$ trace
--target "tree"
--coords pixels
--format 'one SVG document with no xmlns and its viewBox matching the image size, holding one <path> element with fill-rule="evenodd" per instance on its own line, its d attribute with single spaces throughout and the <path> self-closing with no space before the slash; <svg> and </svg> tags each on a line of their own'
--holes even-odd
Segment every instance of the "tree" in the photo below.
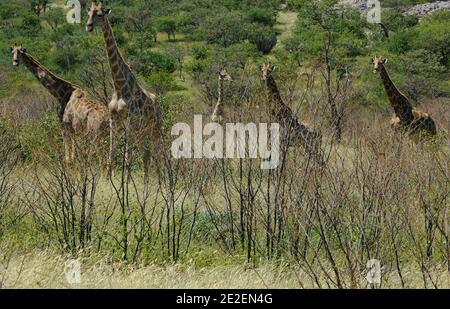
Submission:
<svg viewBox="0 0 450 309">
<path fill-rule="evenodd" d="M 48 0 L 30 0 L 30 5 L 33 12 L 38 16 L 40 16 L 43 11 L 45 13 L 47 10 Z"/>
<path fill-rule="evenodd" d="M 53 31 L 57 31 L 58 27 L 62 24 L 66 22 L 65 17 L 64 9 L 55 7 L 50 10 L 49 10 L 43 14 L 43 18 Z"/>
<path fill-rule="evenodd" d="M 436 54 L 439 58 L 441 64 L 446 66 L 450 65 L 450 16 L 450 12 L 443 11 L 434 14 L 422 20 L 422 22 L 413 29 L 413 34 L 414 34 L 412 42 L 415 49 L 424 49 Z"/>
<path fill-rule="evenodd" d="M 326 94 L 326 104 L 328 108 L 328 116 L 337 141 L 341 140 L 346 101 L 351 84 L 349 68 L 351 67 L 352 59 L 358 55 L 362 54 L 366 45 L 366 39 L 364 31 L 366 24 L 359 12 L 349 6 L 341 5 L 339 0 L 293 0 L 292 3 L 299 13 L 299 19 L 294 34 L 297 38 L 297 42 L 302 45 L 294 50 L 298 57 L 319 61 L 322 65 L 323 87 Z"/>
<path fill-rule="evenodd" d="M 139 73 L 143 75 L 149 75 L 155 72 L 160 72 L 173 73 L 177 69 L 176 64 L 174 59 L 168 55 L 164 53 L 153 51 L 148 51 L 144 53 L 138 53 L 132 56 L 133 62 L 133 69 Z"/>
<path fill-rule="evenodd" d="M 232 12 L 219 13 L 215 15 L 207 17 L 205 21 L 201 25 L 199 30 L 202 34 L 203 39 L 209 43 L 213 43 L 221 45 L 223 47 L 227 47 L 233 44 L 238 43 L 242 41 L 246 38 L 245 28 L 246 26 L 246 22 L 241 12 L 234 11 L 230 11 Z"/>
<path fill-rule="evenodd" d="M 409 15 L 405 16 L 399 12 L 388 10 L 390 11 L 383 11 L 383 16 L 382 14 L 383 22 L 389 31 L 395 32 L 404 30 L 412 27 L 418 24 L 418 17 Z"/>
<path fill-rule="evenodd" d="M 185 47 L 181 45 L 171 45 L 167 47 L 166 46 L 165 53 L 170 57 L 171 57 L 176 64 L 176 68 L 178 71 L 180 80 L 183 81 L 185 80 L 183 73 L 184 65 L 184 59 L 186 56 L 187 52 Z"/>
<path fill-rule="evenodd" d="M 140 49 L 148 48 L 152 47 L 152 43 L 157 41 L 157 34 L 155 28 L 154 22 L 154 18 L 152 17 L 151 12 L 146 5 L 142 4 L 136 7 L 132 7 L 128 9 L 123 11 L 124 19 L 124 26 L 125 30 L 135 37 L 139 44 Z"/>
<path fill-rule="evenodd" d="M 172 74 L 165 72 L 153 72 L 147 79 L 147 81 L 158 95 L 164 94 L 169 91 L 178 89 L 176 83 Z"/>
<path fill-rule="evenodd" d="M 25 36 L 27 36 L 32 37 L 37 35 L 41 30 L 40 18 L 30 13 L 22 15 L 22 18 L 20 26 L 20 32 Z"/>
<path fill-rule="evenodd" d="M 258 8 L 251 8 L 247 14 L 248 20 L 252 23 L 259 23 L 270 27 L 274 26 L 276 22 L 277 12 L 273 10 L 269 9 L 267 9 L 256 7 Z"/>
<path fill-rule="evenodd" d="M 247 26 L 247 37 L 250 42 L 255 44 L 259 51 L 267 55 L 275 46 L 277 42 L 277 36 L 275 30 L 269 26 L 265 26 L 260 24 L 255 23 Z"/>
<path fill-rule="evenodd" d="M 158 31 L 166 33 L 170 42 L 171 39 L 171 35 L 175 41 L 175 34 L 177 30 L 178 26 L 178 22 L 176 17 L 168 16 L 164 16 L 166 17 L 162 17 L 158 18 L 156 23 Z"/>
</svg>

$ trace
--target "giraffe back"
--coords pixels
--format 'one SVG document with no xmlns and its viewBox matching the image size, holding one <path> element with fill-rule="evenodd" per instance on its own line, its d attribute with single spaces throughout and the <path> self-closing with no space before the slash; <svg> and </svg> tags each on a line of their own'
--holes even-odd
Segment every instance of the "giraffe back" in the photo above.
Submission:
<svg viewBox="0 0 450 309">
<path fill-rule="evenodd" d="M 108 108 L 104 105 L 91 99 L 80 89 L 76 89 L 73 93 L 65 109 L 63 119 L 63 123 L 73 131 L 73 132 L 81 134 L 107 134 L 109 125 L 110 114 Z"/>
</svg>

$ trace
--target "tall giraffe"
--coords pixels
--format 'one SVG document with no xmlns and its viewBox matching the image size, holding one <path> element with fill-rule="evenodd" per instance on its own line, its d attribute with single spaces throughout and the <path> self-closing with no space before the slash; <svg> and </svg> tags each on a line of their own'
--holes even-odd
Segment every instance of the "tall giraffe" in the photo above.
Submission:
<svg viewBox="0 0 450 309">
<path fill-rule="evenodd" d="M 391 126 L 395 129 L 402 129 L 411 134 L 415 134 L 420 132 L 424 132 L 430 135 L 436 135 L 437 131 L 435 122 L 434 121 L 429 114 L 414 108 L 412 106 L 406 96 L 399 91 L 391 79 L 384 65 L 387 63 L 387 59 L 383 59 L 380 55 L 373 58 L 373 63 L 374 73 L 379 73 L 391 105 L 394 109 L 395 115 L 393 119 L 391 119 Z"/>
<path fill-rule="evenodd" d="M 86 135 L 91 136 L 96 143 L 107 134 L 108 125 L 110 116 L 108 108 L 99 102 L 92 101 L 81 88 L 55 75 L 31 56 L 26 49 L 20 46 L 13 46 L 11 50 L 13 57 L 13 65 L 18 66 L 23 63 L 39 81 L 51 94 L 59 103 L 58 117 L 61 124 L 65 151 L 65 159 L 67 163 L 74 159 L 75 151 L 74 141 L 75 136 Z"/>
<path fill-rule="evenodd" d="M 321 138 L 320 132 L 311 128 L 305 123 L 300 122 L 294 114 L 293 112 L 284 102 L 272 74 L 276 67 L 269 64 L 263 64 L 261 67 L 263 79 L 268 89 L 267 97 L 269 105 L 269 112 L 280 124 L 280 126 L 286 130 L 284 134 L 287 139 L 288 137 L 289 145 L 294 145 L 301 144 L 309 153 L 317 154 L 318 148 L 320 144 Z"/>
<path fill-rule="evenodd" d="M 156 150 L 161 138 L 161 108 L 156 100 L 156 96 L 142 88 L 128 65 L 125 61 L 117 45 L 111 25 L 106 15 L 110 13 L 110 10 L 105 8 L 102 0 L 93 0 L 89 13 L 89 17 L 86 26 L 86 31 L 91 33 L 97 25 L 101 26 L 104 38 L 107 55 L 112 74 L 114 89 L 113 97 L 109 105 L 109 109 L 111 113 L 110 126 L 110 164 L 112 164 L 112 155 L 113 151 L 115 127 L 118 123 L 127 134 L 132 131 L 136 132 L 143 133 L 145 137 L 144 143 L 139 143 L 143 148 L 144 173 L 146 180 L 148 175 L 148 167 L 150 159 L 150 145 L 147 138 L 151 138 L 156 145 L 154 148 Z M 128 145 L 126 151 L 126 157 L 128 157 Z"/>
<path fill-rule="evenodd" d="M 213 112 L 211 119 L 213 122 L 219 122 L 219 123 L 223 122 L 224 118 L 223 102 L 224 92 L 224 81 L 232 81 L 232 79 L 225 69 L 221 69 L 219 72 L 218 85 L 218 98 L 217 103 Z"/>
</svg>

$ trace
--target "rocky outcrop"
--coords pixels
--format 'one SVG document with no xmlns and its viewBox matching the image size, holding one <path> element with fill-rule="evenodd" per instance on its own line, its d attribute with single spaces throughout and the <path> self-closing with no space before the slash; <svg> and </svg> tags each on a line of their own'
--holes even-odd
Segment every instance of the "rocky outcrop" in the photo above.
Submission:
<svg viewBox="0 0 450 309">
<path fill-rule="evenodd" d="M 450 1 L 436 1 L 436 2 L 421 4 L 409 7 L 403 7 L 398 9 L 404 14 L 409 15 L 424 16 L 440 10 L 450 10 Z M 369 2 L 366 0 L 342 0 L 341 3 L 350 5 L 354 7 L 362 12 L 366 11 L 368 8 L 367 3 Z M 383 9 L 383 4 L 381 0 L 381 6 Z"/>
<path fill-rule="evenodd" d="M 362 12 L 367 10 L 367 0 L 341 0 L 341 3 L 344 4 L 348 4 L 354 7 Z"/>
<path fill-rule="evenodd" d="M 450 1 L 436 1 L 438 2 L 428 3 L 413 6 L 405 10 L 404 13 L 405 15 L 409 15 L 424 16 L 435 12 L 441 10 L 450 10 Z"/>
</svg>

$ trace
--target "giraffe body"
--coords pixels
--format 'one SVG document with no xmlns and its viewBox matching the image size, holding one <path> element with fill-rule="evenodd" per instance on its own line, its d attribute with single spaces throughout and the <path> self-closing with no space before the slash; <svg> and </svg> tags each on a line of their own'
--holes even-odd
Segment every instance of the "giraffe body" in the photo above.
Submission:
<svg viewBox="0 0 450 309">
<path fill-rule="evenodd" d="M 390 123 L 393 129 L 404 131 L 411 135 L 416 135 L 421 133 L 425 133 L 429 135 L 437 135 L 437 130 L 436 125 L 430 114 L 427 113 L 412 107 L 407 97 L 399 91 L 391 79 L 385 67 L 384 66 L 387 61 L 380 56 L 376 56 L 373 60 L 374 68 L 374 73 L 379 73 L 381 78 L 390 103 L 394 110 L 395 114 Z"/>
<path fill-rule="evenodd" d="M 101 131 L 103 133 L 109 129 L 109 111 L 107 107 L 90 99 L 81 89 L 76 89 L 72 94 L 64 112 L 63 118 L 63 122 L 70 130 L 79 135 L 94 135 Z"/>
</svg>

